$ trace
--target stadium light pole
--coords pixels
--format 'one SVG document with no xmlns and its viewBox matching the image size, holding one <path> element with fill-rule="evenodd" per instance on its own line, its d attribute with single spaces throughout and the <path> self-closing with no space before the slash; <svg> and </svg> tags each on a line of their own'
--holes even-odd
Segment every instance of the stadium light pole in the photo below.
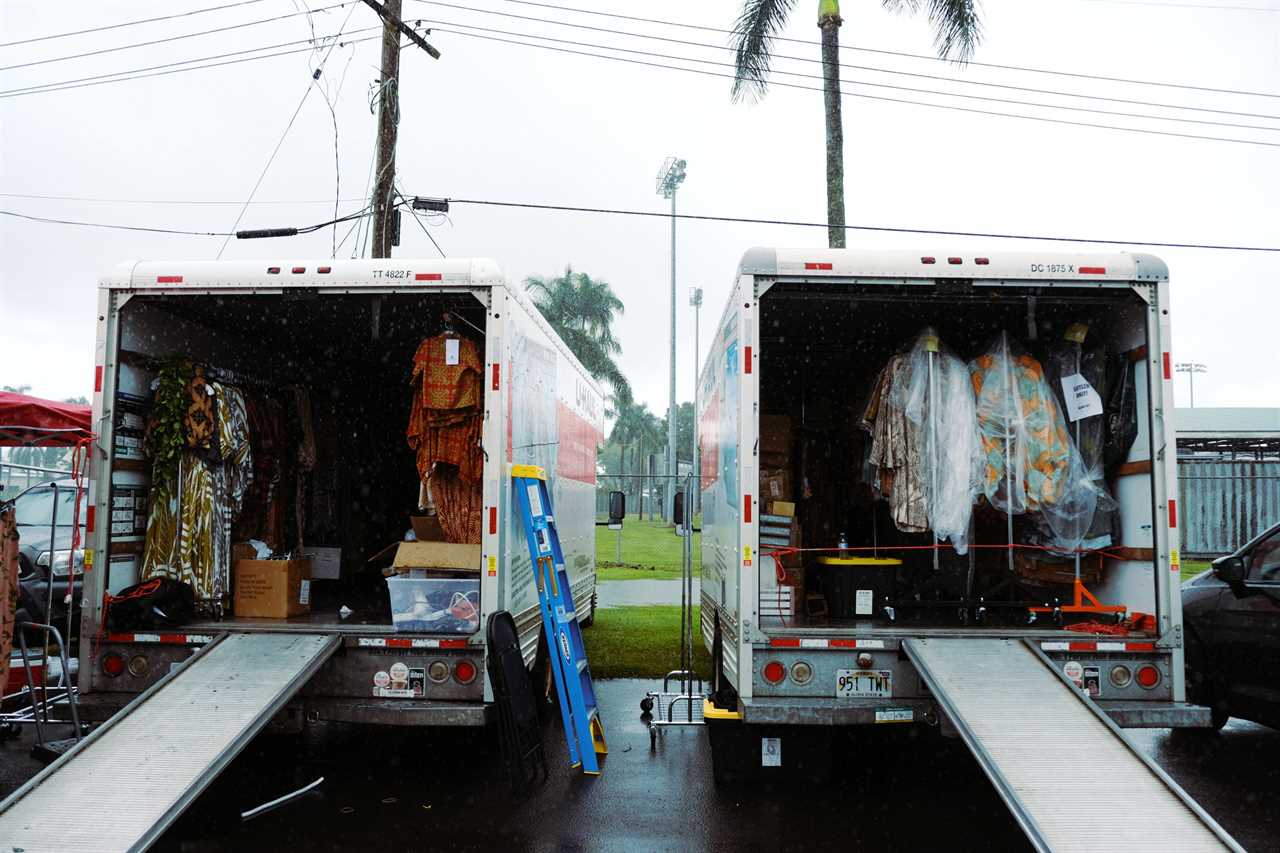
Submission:
<svg viewBox="0 0 1280 853">
<path fill-rule="evenodd" d="M 1190 391 L 1190 407 L 1194 409 L 1194 375 L 1198 373 L 1203 373 L 1207 372 L 1207 366 L 1201 363 L 1189 362 L 1177 363 L 1175 369 L 1178 372 L 1187 373 L 1189 377 Z"/>
<path fill-rule="evenodd" d="M 699 323 L 703 294 L 702 288 L 693 286 L 690 290 L 690 304 L 694 309 L 693 390 L 692 394 L 693 422 L 691 434 L 692 483 L 694 484 L 694 495 L 690 495 L 687 500 L 690 514 L 694 512 L 699 502 L 701 481 L 700 470 L 700 455 L 698 429 L 699 423 L 698 414 L 699 370 Z"/>
<path fill-rule="evenodd" d="M 676 367 L 676 200 L 677 190 L 686 177 L 686 161 L 675 157 L 667 157 L 658 173 L 656 180 L 656 192 L 671 201 L 671 272 L 670 295 L 670 354 L 667 467 L 668 478 L 664 498 L 664 505 L 667 519 L 674 519 L 674 501 L 676 477 L 678 473 L 676 449 L 677 438 Z"/>
</svg>

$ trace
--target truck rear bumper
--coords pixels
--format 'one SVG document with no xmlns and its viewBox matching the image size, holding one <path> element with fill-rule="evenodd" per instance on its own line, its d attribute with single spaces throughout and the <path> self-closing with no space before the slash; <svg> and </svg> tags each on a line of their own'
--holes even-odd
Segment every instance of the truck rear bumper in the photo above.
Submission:
<svg viewBox="0 0 1280 853">
<path fill-rule="evenodd" d="M 744 722 L 748 724 L 829 726 L 876 724 L 886 720 L 877 718 L 876 711 L 888 708 L 909 708 L 913 710 L 914 722 L 939 722 L 938 712 L 933 702 L 927 699 L 858 700 L 839 700 L 832 698 L 763 698 L 757 697 L 740 703 Z M 1210 726 L 1210 709 L 1187 703 L 1104 700 L 1096 704 L 1121 728 L 1204 728 Z"/>
<path fill-rule="evenodd" d="M 1121 728 L 1207 728 L 1211 726 L 1211 713 L 1208 707 L 1176 702 L 1148 702 L 1115 700 L 1111 701 L 1101 700 L 1096 703 Z"/>
<path fill-rule="evenodd" d="M 306 722 L 322 721 L 412 727 L 483 727 L 490 718 L 489 706 L 481 702 L 437 702 L 407 699 L 361 699 L 318 697 L 296 697 L 273 718 L 268 731 L 297 730 Z M 138 694 L 118 692 L 93 692 L 79 697 L 80 716 L 87 722 L 98 723 L 107 720 L 135 698 Z"/>
</svg>

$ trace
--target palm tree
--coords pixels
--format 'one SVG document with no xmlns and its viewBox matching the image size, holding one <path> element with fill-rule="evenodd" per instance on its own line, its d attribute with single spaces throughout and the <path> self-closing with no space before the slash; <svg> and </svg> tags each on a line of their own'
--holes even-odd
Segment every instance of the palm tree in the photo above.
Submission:
<svg viewBox="0 0 1280 853">
<path fill-rule="evenodd" d="M 546 320 L 589 372 L 612 387 L 615 403 L 632 398 L 629 383 L 614 360 L 621 352 L 621 346 L 612 333 L 612 325 L 617 316 L 624 312 L 624 305 L 606 282 L 583 273 L 575 273 L 568 265 L 563 276 L 549 279 L 533 276 L 526 278 L 524 287 L 533 295 L 535 304 Z"/>
<path fill-rule="evenodd" d="M 655 420 L 645 404 L 637 404 L 628 394 L 624 397 L 614 399 L 614 409 L 616 417 L 610 436 L 610 441 L 618 446 L 619 460 L 618 473 L 621 480 L 621 491 L 635 493 L 625 478 L 627 451 L 650 437 L 651 427 L 649 423 Z"/>
<path fill-rule="evenodd" d="M 830 248 L 844 248 L 845 242 L 842 110 L 839 74 L 839 29 L 843 22 L 838 0 L 819 0 L 817 25 L 822 31 L 821 42 L 826 138 L 826 160 L 828 236 Z M 731 37 L 736 53 L 736 75 L 731 92 L 733 100 L 739 101 L 749 92 L 758 97 L 765 95 L 774 39 L 784 26 L 796 0 L 745 0 Z M 963 62 L 970 57 L 981 35 L 975 0 L 881 0 L 883 7 L 894 12 L 904 9 L 914 14 L 927 4 L 929 21 L 933 27 L 938 56 Z"/>
</svg>

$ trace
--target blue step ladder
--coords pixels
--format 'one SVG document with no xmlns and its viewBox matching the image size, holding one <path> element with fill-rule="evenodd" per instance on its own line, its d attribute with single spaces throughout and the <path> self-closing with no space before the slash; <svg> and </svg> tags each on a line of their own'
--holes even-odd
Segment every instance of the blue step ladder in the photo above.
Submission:
<svg viewBox="0 0 1280 853">
<path fill-rule="evenodd" d="M 526 535 L 541 607 L 543 627 L 550 655 L 570 759 L 574 768 L 581 766 L 587 775 L 600 775 L 597 754 L 607 754 L 607 748 L 587 658 L 546 484 L 546 473 L 540 466 L 512 465 L 512 480 L 521 519 Z"/>
</svg>

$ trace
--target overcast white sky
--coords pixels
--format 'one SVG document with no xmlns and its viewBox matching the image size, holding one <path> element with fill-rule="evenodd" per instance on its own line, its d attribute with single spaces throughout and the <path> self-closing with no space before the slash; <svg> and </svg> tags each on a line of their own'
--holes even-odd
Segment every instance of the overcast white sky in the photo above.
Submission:
<svg viewBox="0 0 1280 853">
<path fill-rule="evenodd" d="M 777 87 L 755 106 L 730 103 L 729 81 L 435 32 L 439 62 L 412 48 L 403 52 L 399 171 L 406 194 L 662 210 L 653 175 L 669 153 L 688 159 L 688 178 L 678 199 L 683 212 L 822 221 L 825 209 L 821 94 Z M 963 113 L 849 97 L 844 103 L 848 220 L 875 225 L 1185 242 L 1280 246 L 1280 147 L 1143 135 Z M 317 56 L 305 53 L 205 70 L 0 100 L 0 208 L 39 216 L 212 231 L 227 231 L 308 85 Z M 975 59 L 986 62 L 1276 94 L 1267 98 L 1100 82 L 846 51 L 845 63 L 1257 115 L 1251 117 L 1067 99 L 844 69 L 848 79 L 1268 127 L 1274 131 L 1101 116 L 848 86 L 847 91 L 1078 120 L 1280 144 L 1280 13 L 1105 2 L 992 0 L 981 5 L 986 34 Z M 222 240 L 80 228 L 0 218 L 0 384 L 31 384 L 35 394 L 59 398 L 91 390 L 96 276 L 124 259 L 212 259 Z M 628 307 L 619 329 L 623 368 L 654 411 L 666 409 L 669 223 L 661 220 L 458 206 L 434 234 L 450 256 L 492 256 L 512 279 L 557 273 L 567 264 L 609 281 Z M 1209 365 L 1197 384 L 1198 405 L 1280 406 L 1275 344 L 1280 254 L 1161 249 L 1173 275 L 1174 357 Z M 825 230 L 683 222 L 679 225 L 679 396 L 689 398 L 693 372 L 688 286 L 704 286 L 703 345 L 717 319 L 739 256 L 751 245 L 825 246 Z M 305 15 L 273 23 L 92 57 L 0 70 L 0 91 L 300 40 L 311 34 Z M 369 173 L 375 122 L 367 100 L 379 57 L 375 40 L 333 50 L 322 76 L 336 109 L 343 212 L 359 207 Z M 318 90 L 309 97 L 255 198 L 261 202 L 333 199 L 334 124 Z M 220 5 L 231 0 L 44 2 L 5 0 L 0 7 L 0 42 Z M 225 11 L 0 49 L 2 67 L 290 14 L 302 0 L 262 0 Z M 728 52 L 596 33 L 406 0 L 406 16 L 727 62 Z M 844 3 L 846 44 L 931 55 L 931 33 L 924 17 L 892 16 L 871 0 Z M 736 0 L 560 3 L 726 29 L 740 6 Z M 1065 247 L 1015 241 L 902 236 L 853 232 L 850 247 L 974 252 Z M 490 10 L 718 44 L 725 36 L 494 1 Z M 330 232 L 286 240 L 231 243 L 224 257 L 284 259 L 329 255 Z M 299 225 L 331 218 L 330 203 L 252 205 L 240 227 Z M 30 199 L 12 194 L 228 202 L 178 205 Z M 399 257 L 435 256 L 425 236 L 406 219 Z M 814 2 L 801 0 L 787 35 L 815 40 Z M 313 15 L 315 34 L 338 33 L 351 6 Z M 346 31 L 374 25 L 374 12 L 356 2 Z M 779 52 L 817 58 L 817 46 L 789 44 Z M 779 61 L 775 67 L 814 75 L 817 64 Z M 1265 6 L 1264 0 L 1199 2 Z"/>
</svg>

